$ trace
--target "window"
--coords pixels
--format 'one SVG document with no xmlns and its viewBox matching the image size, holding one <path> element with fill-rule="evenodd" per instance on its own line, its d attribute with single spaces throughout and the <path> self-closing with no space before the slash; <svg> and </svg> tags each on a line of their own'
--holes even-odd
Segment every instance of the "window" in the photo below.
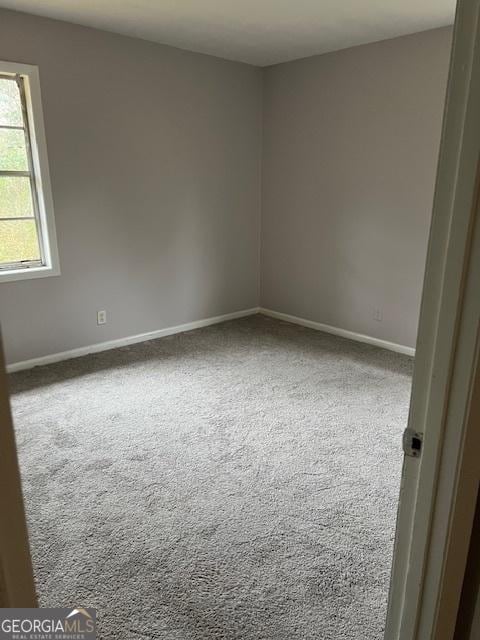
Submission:
<svg viewBox="0 0 480 640">
<path fill-rule="evenodd" d="M 0 62 L 0 282 L 5 281 L 59 274 L 59 270 L 50 182 L 39 85 L 38 69 L 34 66 L 4 62 Z"/>
</svg>

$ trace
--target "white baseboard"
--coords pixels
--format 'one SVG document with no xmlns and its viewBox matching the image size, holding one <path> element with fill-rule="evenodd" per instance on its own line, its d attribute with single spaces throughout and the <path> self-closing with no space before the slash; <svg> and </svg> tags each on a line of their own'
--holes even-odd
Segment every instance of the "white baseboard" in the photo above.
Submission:
<svg viewBox="0 0 480 640">
<path fill-rule="evenodd" d="M 61 352 L 56 353 L 31 359 L 10 364 L 6 368 L 8 373 L 11 373 L 39 366 L 79 357 L 93 353 L 101 352 L 158 338 L 196 329 L 239 318 L 256 314 L 259 312 L 258 307 L 244 310 L 204 319 L 149 332 L 134 335 Z"/>
<path fill-rule="evenodd" d="M 241 311 L 225 314 L 175 326 L 86 346 L 14 363 L 7 365 L 7 372 L 11 373 L 78 357 L 121 347 L 196 329 L 227 321 L 260 313 L 267 316 L 353 340 L 369 344 L 410 356 L 415 356 L 415 349 L 413 348 L 324 324 L 264 308 L 255 307 Z"/>
<path fill-rule="evenodd" d="M 264 308 L 259 308 L 258 313 L 274 318 L 320 331 L 350 339 L 356 341 L 369 344 L 399 353 L 411 356 L 415 356 L 415 349 L 413 348 L 347 330 L 320 323 Z"/>
</svg>

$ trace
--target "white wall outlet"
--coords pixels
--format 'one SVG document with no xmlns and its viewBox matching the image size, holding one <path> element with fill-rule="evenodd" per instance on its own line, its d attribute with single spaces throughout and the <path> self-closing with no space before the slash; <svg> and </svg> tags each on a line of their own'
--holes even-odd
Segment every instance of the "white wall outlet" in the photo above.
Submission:
<svg viewBox="0 0 480 640">
<path fill-rule="evenodd" d="M 381 309 L 374 309 L 374 315 L 373 313 L 374 320 L 379 321 L 379 322 L 383 320 L 383 314 Z"/>
<path fill-rule="evenodd" d="M 107 323 L 107 314 L 106 310 L 99 310 L 101 311 L 97 311 L 97 323 L 98 325 L 102 325 Z"/>
</svg>

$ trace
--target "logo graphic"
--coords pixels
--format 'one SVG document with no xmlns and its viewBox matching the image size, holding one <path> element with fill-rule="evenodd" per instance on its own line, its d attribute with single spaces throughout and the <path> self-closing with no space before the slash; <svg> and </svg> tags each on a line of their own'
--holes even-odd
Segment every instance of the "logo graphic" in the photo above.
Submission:
<svg viewBox="0 0 480 640">
<path fill-rule="evenodd" d="M 81 614 L 87 618 L 92 619 L 92 617 L 85 608 L 77 608 L 72 610 L 70 614 L 68 614 L 67 618 L 70 618 L 78 614 Z"/>
<path fill-rule="evenodd" d="M 0 640 L 52 640 L 94 640 L 96 636 L 96 609 L 77 607 L 72 609 L 58 608 L 40 608 L 36 609 L 18 608 L 0 609 Z"/>
</svg>

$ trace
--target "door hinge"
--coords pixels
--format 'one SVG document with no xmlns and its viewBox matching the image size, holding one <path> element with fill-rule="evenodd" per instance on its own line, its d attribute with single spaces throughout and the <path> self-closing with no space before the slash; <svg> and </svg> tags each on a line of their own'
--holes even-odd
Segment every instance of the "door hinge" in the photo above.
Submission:
<svg viewBox="0 0 480 640">
<path fill-rule="evenodd" d="M 406 428 L 403 435 L 403 450 L 405 455 L 413 457 L 420 457 L 422 451 L 423 445 L 423 433 L 417 432 L 410 428 Z"/>
</svg>

